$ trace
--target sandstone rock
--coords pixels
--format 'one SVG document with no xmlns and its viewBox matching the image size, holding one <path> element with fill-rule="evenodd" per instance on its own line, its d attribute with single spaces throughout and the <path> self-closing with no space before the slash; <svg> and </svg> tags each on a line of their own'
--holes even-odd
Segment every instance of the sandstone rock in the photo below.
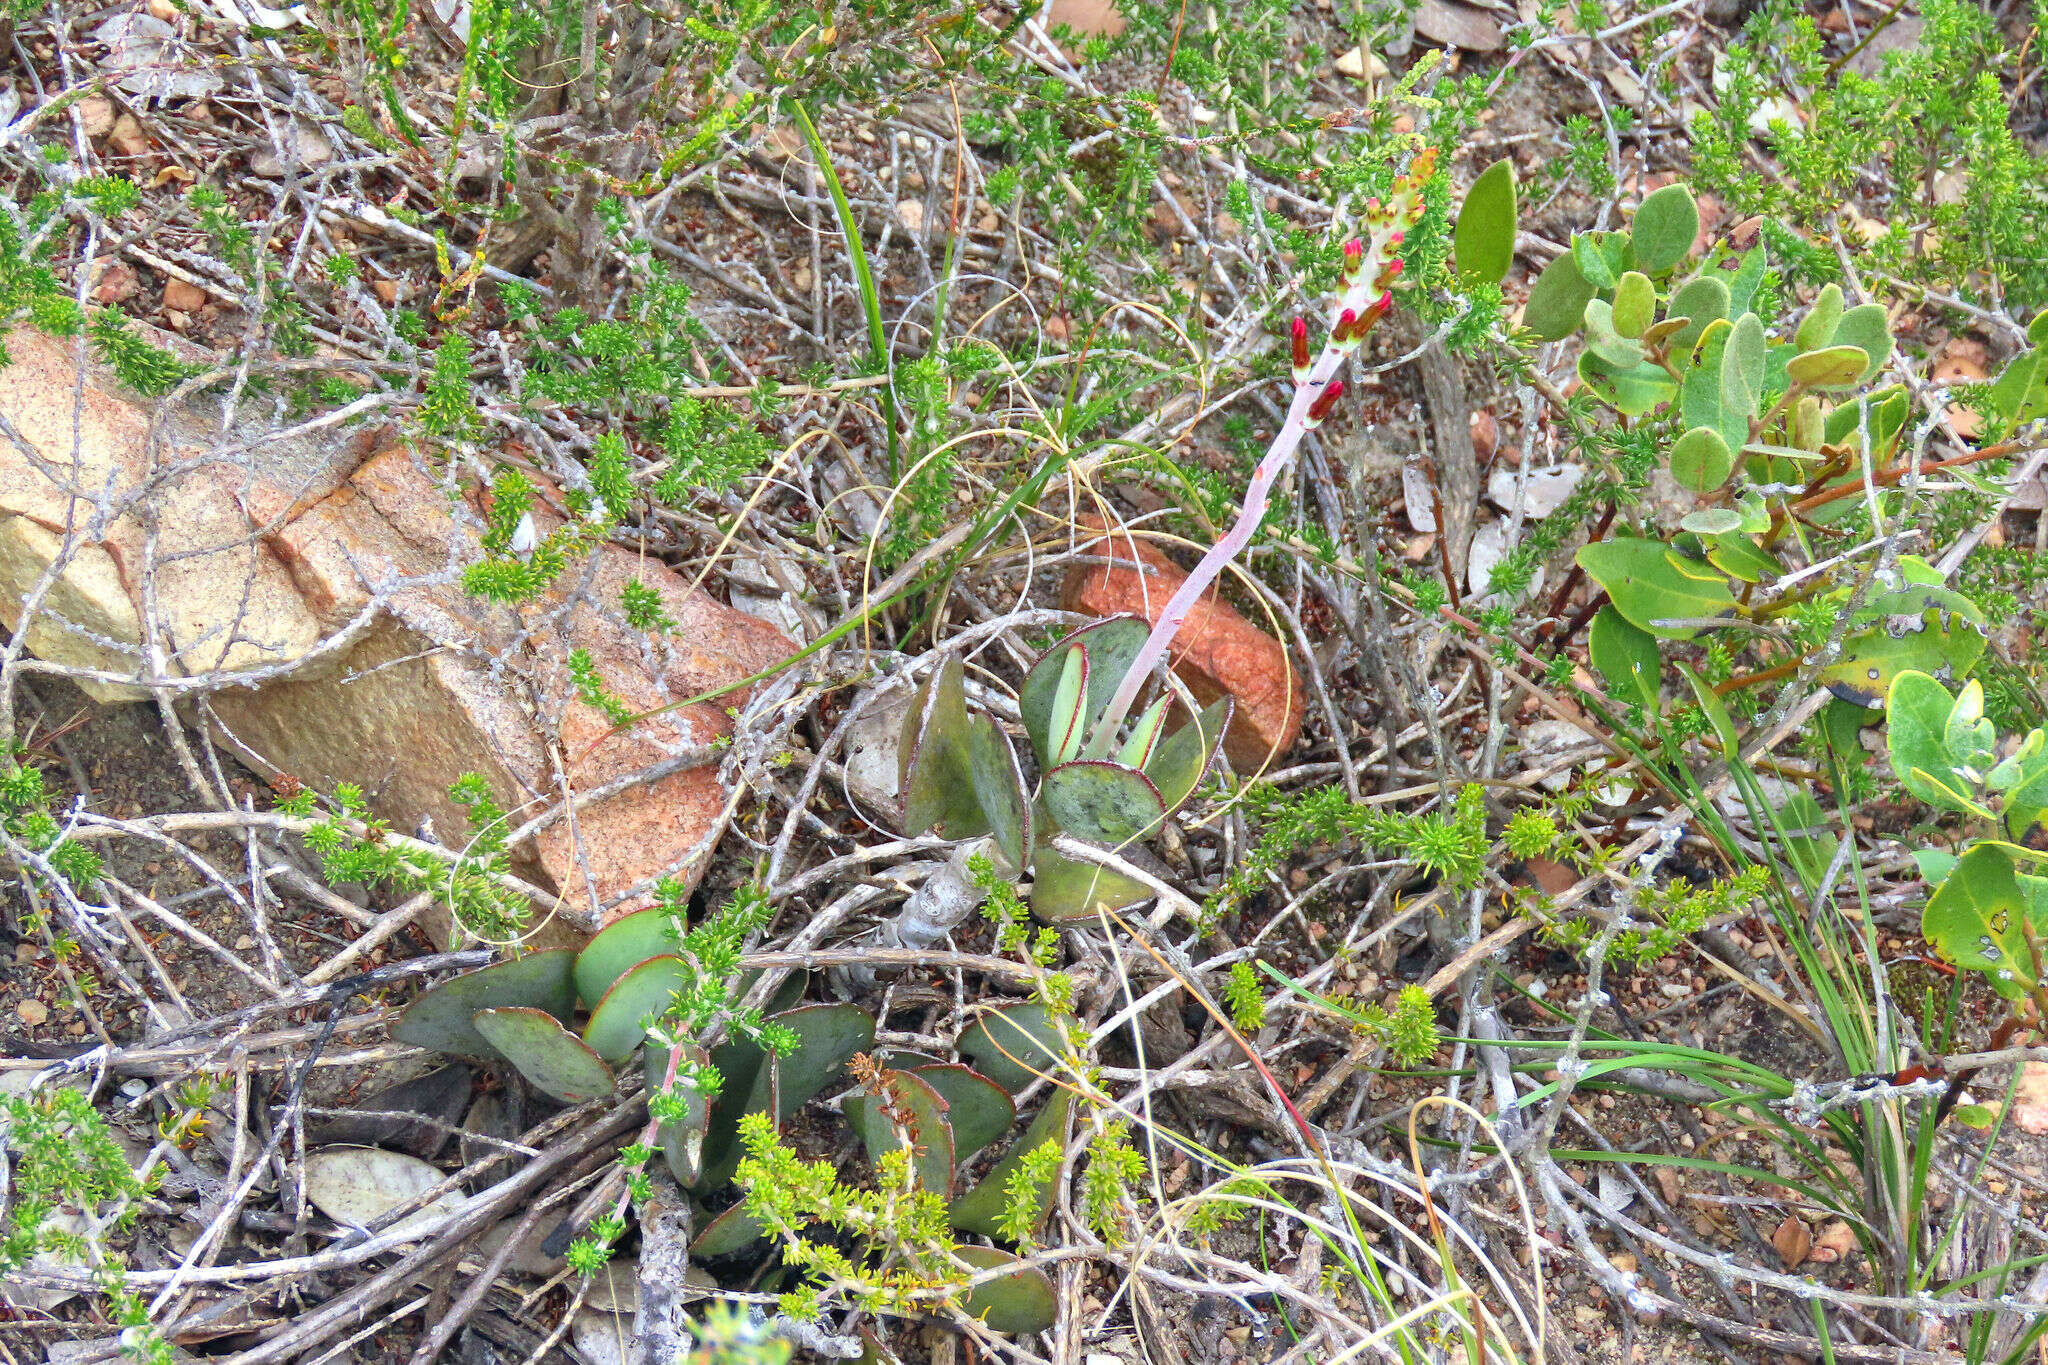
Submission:
<svg viewBox="0 0 2048 1365">
<path fill-rule="evenodd" d="M 1111 0 L 1053 0 L 1043 15 L 1043 23 L 1048 30 L 1064 27 L 1085 38 L 1098 36 L 1117 37 L 1125 31 L 1128 24 Z"/>
<path fill-rule="evenodd" d="M 1298 739 L 1306 707 L 1304 682 L 1281 643 L 1246 619 L 1212 590 L 1194 608 L 1176 636 L 1170 657 L 1173 669 L 1205 705 L 1228 693 L 1236 699 L 1237 711 L 1223 743 L 1226 752 L 1237 771 L 1248 774 L 1276 764 Z M 1076 565 L 1062 585 L 1061 604 L 1068 610 L 1099 616 L 1130 612 L 1155 622 L 1167 601 L 1187 574 L 1148 542 L 1126 533 L 1084 544 L 1083 553 L 1111 558 L 1116 563 Z"/>
<path fill-rule="evenodd" d="M 190 313 L 196 311 L 207 303 L 207 294 L 197 286 L 180 279 L 173 278 L 166 282 L 163 295 L 164 308 Z"/>
<path fill-rule="evenodd" d="M 23 330 L 5 339 L 14 363 L 0 369 L 0 410 L 23 440 L 0 443 L 0 615 L 38 657 L 94 673 L 77 681 L 102 701 L 146 698 L 144 640 L 150 627 L 165 676 L 219 675 L 207 703 L 217 736 L 264 777 L 286 773 L 322 791 L 346 780 L 364 788 L 376 812 L 407 833 L 426 821 L 451 846 L 469 838 L 464 814 L 447 790 L 464 772 L 482 773 L 515 826 L 554 806 L 566 792 L 587 792 L 699 752 L 732 731 L 727 712 L 744 694 L 664 712 L 622 734 L 578 696 L 567 667 L 571 650 L 588 649 L 609 689 L 637 711 L 651 711 L 768 668 L 795 649 L 783 632 L 696 591 L 665 565 L 610 546 L 562 577 L 554 592 L 517 610 L 472 599 L 459 586 L 460 569 L 480 556 L 481 494 L 471 485 L 379 431 L 323 444 L 245 427 L 220 436 L 209 409 L 151 410 L 90 363 L 82 387 L 72 345 Z M 695 882 L 730 802 L 713 754 L 575 809 L 512 853 L 521 876 L 564 893 L 555 915 L 584 929 L 646 903 L 644 884 L 665 873 Z M 677 632 L 652 638 L 626 625 L 619 608 L 623 586 L 636 578 L 658 591 Z M 53 564 L 58 567 L 24 627 L 23 604 Z M 261 687 L 231 685 L 251 671 Z"/>
</svg>

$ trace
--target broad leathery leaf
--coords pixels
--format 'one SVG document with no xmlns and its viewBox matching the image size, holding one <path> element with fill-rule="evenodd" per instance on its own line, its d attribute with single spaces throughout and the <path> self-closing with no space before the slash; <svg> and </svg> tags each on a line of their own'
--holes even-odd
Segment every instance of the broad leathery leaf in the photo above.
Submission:
<svg viewBox="0 0 2048 1365">
<path fill-rule="evenodd" d="M 1460 281 L 1467 286 L 1501 283 L 1512 266 L 1517 228 L 1517 195 L 1515 171 L 1511 159 L 1504 158 L 1487 167 L 1474 182 L 1461 207 L 1454 231 L 1454 256 Z"/>
<path fill-rule="evenodd" d="M 1032 1000 L 996 1008 L 978 1017 L 960 1036 L 956 1047 L 976 1069 L 1014 1096 L 1041 1074 L 1051 1074 L 1066 1051 L 1065 1034 L 1067 1018 Z"/>
<path fill-rule="evenodd" d="M 1611 368 L 1590 350 L 1580 353 L 1577 366 L 1581 381 L 1605 401 L 1630 417 L 1641 416 L 1677 396 L 1678 387 L 1662 367 L 1646 360 L 1624 368 Z"/>
<path fill-rule="evenodd" d="M 844 1073 L 847 1060 L 872 1046 L 875 1028 L 874 1017 L 850 1003 L 802 1006 L 771 1016 L 768 1021 L 793 1031 L 799 1041 L 795 1053 L 772 1060 L 753 1039 L 736 1039 L 713 1051 L 712 1064 L 724 1081 L 712 1108 L 703 1145 L 703 1167 L 696 1186 L 701 1189 L 716 1188 L 729 1179 L 741 1155 L 735 1139 L 740 1116 L 752 1112 L 766 1113 L 778 1125 Z"/>
<path fill-rule="evenodd" d="M 1070 649 L 1086 650 L 1087 674 L 1082 720 L 1084 732 L 1091 729 L 1149 635 L 1150 625 L 1139 616 L 1118 615 L 1085 625 L 1048 649 L 1029 670 L 1018 694 L 1019 712 L 1028 737 L 1042 768 L 1054 766 L 1050 758 L 1054 700 Z M 1128 558 L 1132 552 L 1127 545 L 1119 546 L 1119 532 L 1110 531 L 1106 543 L 1097 543 L 1096 552 Z"/>
<path fill-rule="evenodd" d="M 1013 1335 L 1046 1331 L 1057 1325 L 1059 1297 L 1049 1277 L 1041 1269 L 1024 1263 L 1006 1251 L 969 1244 L 957 1247 L 954 1253 L 978 1272 L 1013 1267 L 998 1277 L 973 1286 L 966 1291 L 959 1306 L 968 1316 L 980 1319 L 992 1331 Z"/>
<path fill-rule="evenodd" d="M 1836 330 L 1844 310 L 1844 297 L 1839 285 L 1831 283 L 1823 288 L 1797 330 L 1795 342 L 1801 352 L 1817 351 L 1829 347 L 1833 342 Z"/>
<path fill-rule="evenodd" d="M 918 702 L 912 707 L 900 758 L 904 809 L 904 834 L 913 837 L 935 830 L 949 840 L 973 839 L 989 832 L 988 821 L 976 797 L 970 758 L 971 736 L 964 689 L 964 666 L 957 655 L 949 655 L 927 682 Z"/>
<path fill-rule="evenodd" d="M 1731 320 L 1748 311 L 1769 267 L 1768 253 L 1764 247 L 1756 246 L 1744 253 L 1736 271 L 1724 277 L 1729 293 L 1729 303 L 1726 315 Z"/>
<path fill-rule="evenodd" d="M 1606 300 L 1595 298 L 1587 303 L 1583 318 L 1588 348 L 1606 365 L 1615 369 L 1626 369 L 1642 362 L 1645 355 L 1644 347 L 1637 341 L 1624 338 L 1615 327 L 1612 306 Z"/>
<path fill-rule="evenodd" d="M 1697 426 L 1686 430 L 1673 444 L 1668 459 L 1671 476 L 1681 485 L 1699 492 L 1712 492 L 1725 484 L 1735 466 L 1735 455 L 1718 430 L 1708 426 Z"/>
<path fill-rule="evenodd" d="M 1655 637 L 1628 621 L 1611 603 L 1602 606 L 1591 624 L 1589 635 L 1590 660 L 1618 701 L 1639 703 L 1654 711 L 1658 707 L 1662 664 Z"/>
<path fill-rule="evenodd" d="M 1822 389 L 1851 387 L 1860 382 L 1867 360 L 1866 353 L 1859 346 L 1841 345 L 1801 353 L 1789 359 L 1786 366 L 1787 377 L 1792 383 Z"/>
<path fill-rule="evenodd" d="M 2048 346 L 2048 308 L 2039 309 L 2029 323 L 2026 334 L 2029 344 L 2035 346 Z"/>
<path fill-rule="evenodd" d="M 1928 674 L 1907 669 L 1894 678 L 1886 700 L 1887 752 L 1895 776 L 1914 796 L 1936 808 L 1989 818 L 1990 813 L 1971 797 L 1977 784 L 1953 770 L 1944 737 L 1955 702 L 1945 687 Z"/>
<path fill-rule="evenodd" d="M 679 942 L 675 921 L 665 910 L 654 908 L 628 915 L 603 928 L 575 957 L 574 978 L 578 996 L 586 1008 L 594 1008 L 611 986 L 632 967 L 655 956 L 675 955 Z"/>
<path fill-rule="evenodd" d="M 1759 583 L 1778 577 L 1783 571 L 1782 564 L 1738 526 L 1735 530 L 1714 535 L 1707 545 L 1706 551 L 1709 562 L 1729 576 L 1748 583 Z M 1711 509 L 1727 513 L 1746 525 L 1741 513 L 1732 509 Z"/>
<path fill-rule="evenodd" d="M 584 1029 L 583 1039 L 607 1063 L 621 1062 L 646 1039 L 645 1020 L 665 1013 L 678 993 L 694 981 L 694 972 L 679 956 L 663 955 L 644 961 L 625 973 L 600 1000 Z"/>
<path fill-rule="evenodd" d="M 542 1009 L 565 1023 L 574 1011 L 576 995 L 572 975 L 575 952 L 567 948 L 527 954 L 459 976 L 428 990 L 399 1016 L 390 1031 L 394 1041 L 456 1055 L 496 1061 L 502 1057 L 474 1027 L 473 1020 L 478 1010 L 504 1006 L 527 1006 Z"/>
<path fill-rule="evenodd" d="M 1698 634 L 1698 626 L 1660 626 L 1659 621 L 1714 617 L 1732 609 L 1735 602 L 1725 577 L 1703 577 L 1674 563 L 1662 542 L 1639 539 L 1614 539 L 1582 546 L 1575 558 L 1582 569 L 1605 589 L 1617 611 L 1636 627 L 1661 638 L 1689 639 Z"/>
<path fill-rule="evenodd" d="M 1875 623 L 1843 640 L 1843 659 L 1820 670 L 1816 678 L 1838 697 L 1878 710 L 1898 675 L 1910 670 L 1961 677 L 1974 667 L 1986 647 L 1982 612 L 1973 601 L 1952 590 L 1928 585 L 1913 585 L 1895 592 L 1877 595 L 1868 601 L 1859 619 Z"/>
<path fill-rule="evenodd" d="M 1554 342 L 1570 335 L 1581 325 L 1587 304 L 1596 296 L 1595 287 L 1580 271 L 1572 254 L 1568 252 L 1554 259 L 1532 285 L 1524 313 L 1524 323 L 1540 341 Z"/>
<path fill-rule="evenodd" d="M 1225 696 L 1205 709 L 1166 738 L 1143 771 L 1152 782 L 1169 814 L 1179 809 L 1193 794 L 1217 752 L 1234 710 L 1233 698 Z"/>
<path fill-rule="evenodd" d="M 1990 405 L 1998 416 L 2010 422 L 2025 421 L 2048 414 L 2048 346 L 2024 352 L 2008 364 L 1991 386 Z"/>
<path fill-rule="evenodd" d="M 571 1033 L 548 1012 L 528 1007 L 504 1007 L 479 1011 L 473 1021 L 479 1033 L 505 1057 L 535 1089 L 565 1104 L 582 1104 L 612 1093 L 614 1079 L 612 1069 L 583 1041 Z"/>
<path fill-rule="evenodd" d="M 1682 367 L 1690 363 L 1702 334 L 1711 323 L 1725 319 L 1729 300 L 1728 287 L 1719 277 L 1704 274 L 1687 281 L 1674 292 L 1667 306 L 1667 317 L 1687 319 L 1686 325 L 1673 336 L 1669 348 L 1672 359 Z"/>
<path fill-rule="evenodd" d="M 2048 938 L 2048 879 L 2019 873 L 2012 846 L 1986 840 L 1970 847 L 1928 900 L 1923 913 L 1922 933 L 1944 958 L 1958 966 L 1982 972 L 2000 995 L 2010 999 L 2022 997 L 2036 982 L 2026 926 L 2031 924 L 2036 938 Z"/>
<path fill-rule="evenodd" d="M 969 759 L 972 785 L 976 803 L 996 844 L 1013 871 L 1023 870 L 1034 839 L 1033 818 L 1018 760 L 1010 740 L 991 717 L 977 714 L 969 720 Z"/>
<path fill-rule="evenodd" d="M 1854 382 L 1866 382 L 1877 374 L 1890 357 L 1893 349 L 1888 312 L 1882 304 L 1870 303 L 1849 309 L 1842 314 L 1831 341 L 1832 346 L 1853 345 L 1866 352 L 1867 363 Z"/>
<path fill-rule="evenodd" d="M 1030 899 L 1032 911 L 1041 920 L 1051 923 L 1096 918 L 1100 910 L 1120 910 L 1147 900 L 1155 894 L 1147 885 L 1123 874 L 1054 852 L 1049 846 L 1041 845 L 1032 854 L 1033 884 Z"/>
<path fill-rule="evenodd" d="M 1688 512 L 1680 521 L 1680 529 L 1707 538 L 1725 535 L 1741 530 L 1745 522 L 1743 514 L 1729 507 L 1707 507 Z M 1714 556 L 1713 548 L 1709 548 L 1707 552 L 1711 562 L 1729 572 L 1726 565 Z M 1733 574 L 1737 577 L 1746 577 L 1741 574 Z"/>
<path fill-rule="evenodd" d="M 1598 290 L 1611 290 L 1617 281 L 1619 272 L 1602 249 L 1599 233 L 1580 233 L 1573 236 L 1570 245 L 1572 258 L 1581 276 Z"/>
<path fill-rule="evenodd" d="M 1623 273 L 1617 284 L 1611 308 L 1611 320 L 1614 331 L 1624 339 L 1641 340 L 1655 320 L 1656 290 L 1648 276 L 1637 270 Z"/>
<path fill-rule="evenodd" d="M 929 1082 L 914 1072 L 886 1069 L 879 1076 L 879 1094 L 862 1095 L 846 1102 L 845 1111 L 865 1146 L 871 1162 L 878 1164 L 889 1153 L 908 1149 L 917 1187 L 943 1198 L 949 1198 L 956 1162 L 953 1130 L 947 1119 L 947 1102 Z"/>
<path fill-rule="evenodd" d="M 336 1145 L 308 1152 L 301 1177 L 306 1198 L 321 1212 L 345 1227 L 364 1227 L 444 1181 L 444 1173 L 421 1158 L 371 1147 Z M 468 1204 L 469 1196 L 451 1189 L 383 1231 L 387 1233 L 423 1232 Z"/>
<path fill-rule="evenodd" d="M 1001 1235 L 999 1219 L 1007 1204 L 1007 1187 L 1010 1177 L 1027 1155 L 1049 1141 L 1063 1142 L 1074 1093 L 1069 1089 L 1056 1086 L 1023 1135 L 1007 1149 L 978 1184 L 953 1202 L 948 1212 L 955 1228 L 993 1238 Z M 1038 1191 L 1036 1215 L 1031 1225 L 1035 1232 L 1051 1208 L 1053 1182 L 1049 1181 Z"/>
<path fill-rule="evenodd" d="M 1154 833 L 1164 822 L 1168 810 L 1156 785 L 1140 771 L 1104 760 L 1079 760 L 1050 770 L 1043 778 L 1041 796 L 1048 814 L 1059 828 L 1086 841 L 1112 847 L 1120 847 Z"/>
<path fill-rule="evenodd" d="M 695 1085 L 683 1083 L 675 1087 L 685 1107 L 682 1118 L 662 1122 L 658 1134 L 666 1162 L 672 1175 L 681 1185 L 688 1187 L 696 1182 L 702 1170 L 703 1148 L 709 1117 L 709 1102 Z M 652 1094 L 663 1090 L 668 1074 L 670 1058 L 667 1048 L 651 1047 L 643 1050 L 643 1076 L 647 1093 Z M 702 1047 L 693 1042 L 684 1042 L 680 1063 L 699 1068 L 711 1065 L 711 1059 Z"/>
<path fill-rule="evenodd" d="M 964 1064 L 935 1062 L 906 1068 L 931 1086 L 947 1104 L 947 1120 L 953 1131 L 956 1163 L 963 1163 L 992 1142 L 1009 1132 L 1016 1118 L 1015 1102 L 1001 1086 Z"/>
<path fill-rule="evenodd" d="M 1721 398 L 1723 413 L 1721 428 L 1726 437 L 1732 419 L 1739 416 L 1743 423 L 1741 441 L 1729 440 L 1730 445 L 1737 448 L 1748 441 L 1748 419 L 1758 416 L 1758 406 L 1763 393 L 1768 356 L 1768 343 L 1760 320 L 1754 313 L 1744 313 L 1735 323 L 1728 339 L 1722 373 Z"/>
<path fill-rule="evenodd" d="M 1631 237 L 1639 267 L 1652 274 L 1661 274 L 1674 268 L 1689 255 L 1700 230 L 1700 218 L 1697 205 L 1689 188 L 1682 184 L 1674 184 L 1655 191 L 1644 199 L 1631 224 Z"/>
<path fill-rule="evenodd" d="M 1943 743 L 1950 763 L 1960 772 L 1987 773 L 1996 761 L 1996 728 L 1984 715 L 1984 697 L 1981 683 L 1973 679 L 1966 683 L 1956 698 L 1946 720 L 1943 735 Z"/>
<path fill-rule="evenodd" d="M 1874 459 L 1886 459 L 1903 426 L 1910 409 L 1910 400 L 1902 386 L 1890 386 L 1836 407 L 1827 413 L 1823 425 L 1823 436 L 1827 445 L 1841 445 L 1867 433 L 1870 439 L 1870 452 Z"/>
</svg>

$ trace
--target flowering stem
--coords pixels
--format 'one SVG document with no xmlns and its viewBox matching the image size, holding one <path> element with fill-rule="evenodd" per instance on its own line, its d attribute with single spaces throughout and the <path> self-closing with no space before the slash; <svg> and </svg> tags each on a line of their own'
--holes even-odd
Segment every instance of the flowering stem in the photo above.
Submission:
<svg viewBox="0 0 2048 1365">
<path fill-rule="evenodd" d="M 1120 726 L 1156 665 L 1168 656 L 1173 640 L 1198 601 L 1253 537 L 1266 513 L 1273 484 L 1292 460 L 1304 435 L 1326 416 L 1343 386 L 1336 376 L 1348 356 L 1391 305 L 1390 285 L 1402 266 L 1397 252 L 1405 231 L 1422 216 L 1421 190 L 1433 171 L 1434 151 L 1424 150 L 1396 183 L 1387 206 L 1372 200 L 1366 211 L 1367 240 L 1346 246 L 1345 288 L 1330 310 L 1330 337 L 1312 363 L 1302 369 L 1306 332 L 1298 323 L 1293 334 L 1297 385 L 1282 426 L 1256 468 L 1231 529 L 1204 556 L 1166 603 L 1141 649 L 1137 652 L 1090 736 L 1086 753 L 1110 753 Z"/>
</svg>

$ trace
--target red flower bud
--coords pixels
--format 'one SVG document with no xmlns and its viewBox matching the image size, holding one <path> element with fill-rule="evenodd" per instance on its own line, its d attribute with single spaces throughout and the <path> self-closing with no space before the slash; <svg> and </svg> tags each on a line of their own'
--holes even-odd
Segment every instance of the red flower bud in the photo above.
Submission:
<svg viewBox="0 0 2048 1365">
<path fill-rule="evenodd" d="M 1305 376 L 1311 365 L 1307 326 L 1305 319 L 1298 317 L 1291 322 L 1292 364 L 1297 380 Z"/>
<path fill-rule="evenodd" d="M 1315 399 L 1309 408 L 1305 418 L 1305 425 L 1312 427 L 1324 420 L 1331 412 L 1342 393 L 1344 386 L 1342 380 L 1333 380 Z"/>
<path fill-rule="evenodd" d="M 1341 345 L 1350 340 L 1359 320 L 1356 311 L 1346 307 L 1341 313 L 1332 330 L 1332 342 Z"/>
</svg>

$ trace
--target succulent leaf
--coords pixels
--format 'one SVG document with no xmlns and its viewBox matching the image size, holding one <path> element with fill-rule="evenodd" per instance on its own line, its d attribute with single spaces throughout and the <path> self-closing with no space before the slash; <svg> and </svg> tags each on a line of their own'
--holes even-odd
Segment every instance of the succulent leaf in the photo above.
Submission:
<svg viewBox="0 0 2048 1365">
<path fill-rule="evenodd" d="M 1112 847 L 1121 847 L 1157 831 L 1168 812 L 1159 790 L 1143 772 L 1104 760 L 1078 760 L 1050 770 L 1044 776 L 1041 795 L 1048 813 L 1060 828 L 1084 840 Z"/>
<path fill-rule="evenodd" d="M 860 1096 L 847 1102 L 846 1112 L 863 1141 L 871 1161 L 878 1164 L 886 1154 L 905 1149 L 911 1153 L 911 1166 L 918 1187 L 942 1198 L 949 1197 L 955 1166 L 955 1138 L 947 1116 L 947 1102 L 930 1082 L 913 1072 L 884 1069 L 879 1076 L 879 1093 Z"/>
<path fill-rule="evenodd" d="M 655 956 L 675 955 L 678 944 L 675 923 L 669 913 L 657 907 L 627 915 L 602 929 L 575 957 L 574 978 L 578 996 L 586 1008 L 595 1008 L 606 992 L 632 967 Z"/>
<path fill-rule="evenodd" d="M 1141 882 L 1114 871 L 1063 855 L 1046 846 L 1039 846 L 1032 855 L 1033 884 L 1030 903 L 1034 915 L 1049 923 L 1096 918 L 1099 909 L 1119 910 L 1151 898 L 1155 893 Z"/>
<path fill-rule="evenodd" d="M 914 837 L 935 829 L 945 837 L 962 841 L 989 833 L 987 820 L 976 797 L 971 758 L 972 737 L 964 690 L 964 667 L 957 655 L 949 655 L 927 682 L 910 714 L 916 717 L 911 742 L 900 755 L 904 809 L 904 834 Z"/>
<path fill-rule="evenodd" d="M 504 1006 L 528 1006 L 544 1010 L 559 1020 L 568 1021 L 576 1004 L 572 972 L 575 952 L 568 948 L 527 954 L 461 975 L 428 990 L 401 1014 L 390 1030 L 395 1041 L 446 1053 L 491 1060 L 503 1057 L 475 1028 L 473 1020 L 479 1010 Z"/>
<path fill-rule="evenodd" d="M 638 963 L 618 979 L 593 1010 L 582 1037 L 604 1061 L 615 1064 L 623 1060 L 646 1039 L 644 1020 L 666 1013 L 677 992 L 687 987 L 693 979 L 686 963 L 675 955 L 662 955 Z"/>
<path fill-rule="evenodd" d="M 1047 650 L 1032 666 L 1019 690 L 1018 707 L 1027 735 L 1042 767 L 1054 766 L 1051 755 L 1055 696 L 1071 651 L 1084 649 L 1087 659 L 1087 680 L 1083 690 L 1082 723 L 1085 733 L 1110 699 L 1129 665 L 1143 645 L 1150 626 L 1138 616 L 1120 615 L 1084 625 Z"/>
<path fill-rule="evenodd" d="M 658 1135 L 669 1170 L 680 1184 L 686 1187 L 695 1184 L 702 1170 L 703 1148 L 709 1117 L 709 1105 L 702 1093 L 693 1086 L 683 1085 L 678 1088 L 686 1107 L 684 1118 L 661 1122 Z M 669 1055 L 664 1048 L 648 1048 L 643 1051 L 643 1073 L 646 1089 L 651 1094 L 662 1089 L 668 1075 Z M 710 1059 L 705 1050 L 693 1042 L 682 1044 L 684 1061 L 700 1066 L 710 1065 Z"/>
<path fill-rule="evenodd" d="M 955 1249 L 961 1259 L 980 1271 L 1015 1266 L 1006 1274 L 969 1288 L 961 1303 L 961 1309 L 971 1317 L 980 1318 L 991 1330 L 1012 1335 L 1046 1331 L 1058 1322 L 1058 1296 L 1050 1279 L 1042 1270 L 1024 1263 L 1009 1253 L 994 1248 L 966 1245 Z"/>
<path fill-rule="evenodd" d="M 975 1186 L 953 1202 L 948 1213 L 955 1228 L 994 1238 L 1001 1235 L 1001 1218 L 1008 1201 L 1008 1184 L 1011 1174 L 1022 1164 L 1023 1158 L 1049 1140 L 1064 1142 L 1074 1092 L 1064 1088 L 1055 1088 L 1021 1137 L 1012 1144 Z M 1041 1190 L 1032 1228 L 1041 1225 L 1052 1204 L 1052 1189 Z"/>
<path fill-rule="evenodd" d="M 479 1011 L 474 1017 L 474 1026 L 536 1089 L 565 1104 L 580 1104 L 611 1094 L 614 1081 L 612 1069 L 583 1041 L 570 1032 L 549 1012 L 529 1007 L 501 1007 Z"/>
<path fill-rule="evenodd" d="M 1180 809 L 1193 795 L 1219 748 L 1234 711 L 1234 701 L 1227 695 L 1205 709 L 1166 738 L 1144 771 L 1158 792 L 1169 814 Z"/>
<path fill-rule="evenodd" d="M 1065 1016 L 1056 1015 L 1040 1002 L 1026 1001 L 997 1008 L 978 1017 L 960 1036 L 957 1048 L 979 1072 L 1013 1095 L 1023 1090 L 1040 1075 L 1050 1073 L 1065 1054 Z"/>
<path fill-rule="evenodd" d="M 1016 1118 L 1015 1102 L 1003 1088 L 970 1067 L 957 1063 L 929 1063 L 903 1069 L 921 1078 L 937 1092 L 947 1105 L 947 1120 L 953 1131 L 956 1161 L 962 1163 L 1010 1130 Z"/>
<path fill-rule="evenodd" d="M 741 1154 L 735 1141 L 739 1117 L 750 1112 L 768 1113 L 779 1125 L 844 1072 L 847 1060 L 872 1046 L 875 1024 L 873 1017 L 852 1004 L 806 1005 L 772 1016 L 771 1021 L 797 1034 L 798 1049 L 787 1057 L 770 1060 L 757 1042 L 739 1038 L 714 1051 L 712 1060 L 725 1082 L 712 1109 L 703 1146 L 703 1169 L 697 1187 L 713 1189 L 729 1180 Z"/>
<path fill-rule="evenodd" d="M 1122 765 L 1142 770 L 1146 768 L 1164 732 L 1164 722 L 1172 697 L 1160 696 L 1142 715 L 1114 760 Z"/>
<path fill-rule="evenodd" d="M 989 716 L 977 714 L 970 720 L 969 751 L 971 781 L 976 802 L 994 840 L 1013 870 L 1023 869 L 1034 840 L 1033 813 L 1025 792 L 1023 775 L 1010 739 Z"/>
<path fill-rule="evenodd" d="M 1064 651 L 1058 684 L 1053 696 L 1049 720 L 1046 760 L 1054 764 L 1066 762 L 1078 756 L 1085 736 L 1088 663 L 1086 647 L 1076 647 Z"/>
</svg>

